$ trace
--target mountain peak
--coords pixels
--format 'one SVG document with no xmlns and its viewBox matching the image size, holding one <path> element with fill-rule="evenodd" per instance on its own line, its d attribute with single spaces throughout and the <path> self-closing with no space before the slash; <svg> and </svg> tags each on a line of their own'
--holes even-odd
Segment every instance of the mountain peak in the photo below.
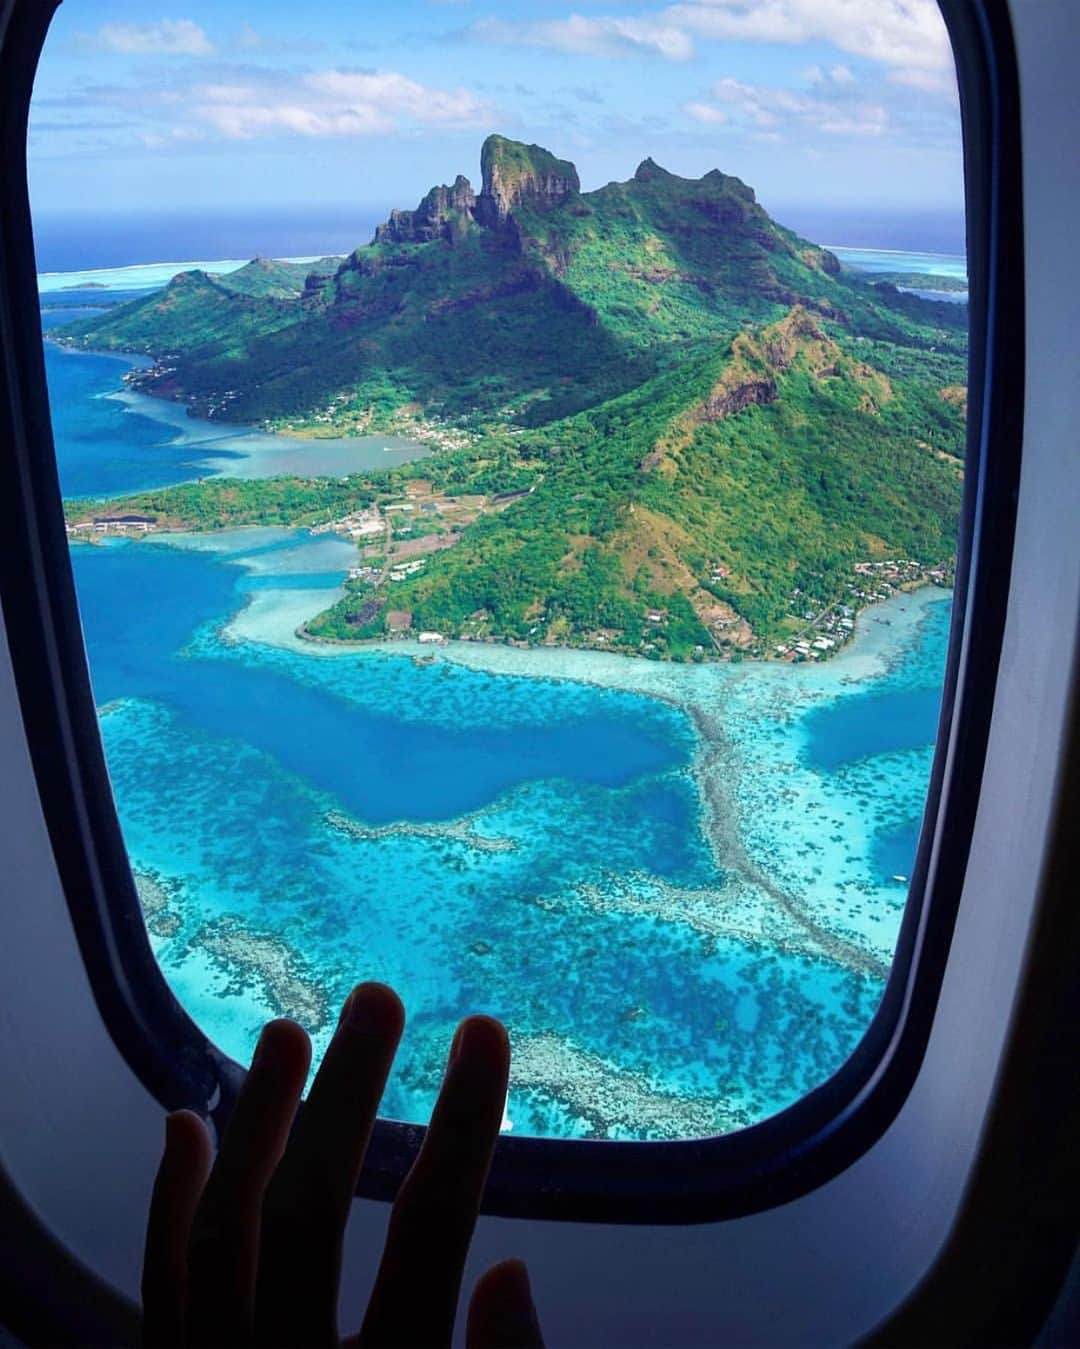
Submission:
<svg viewBox="0 0 1080 1349">
<path fill-rule="evenodd" d="M 576 168 L 570 161 L 559 159 L 544 147 L 513 140 L 493 133 L 484 142 L 481 153 L 482 189 L 477 201 L 475 216 L 480 223 L 492 227 L 503 226 L 515 206 L 526 204 L 543 207 L 557 204 L 580 191 L 580 182 Z"/>
<path fill-rule="evenodd" d="M 452 185 L 439 185 L 432 187 L 413 211 L 393 210 L 387 222 L 377 226 L 374 243 L 423 243 L 442 238 L 452 242 L 469 226 L 476 203 L 476 198 L 469 180 L 459 173 Z"/>
<path fill-rule="evenodd" d="M 638 166 L 634 175 L 634 180 L 640 182 L 654 181 L 659 179 L 670 178 L 674 176 L 660 165 L 650 156 L 643 160 Z"/>
</svg>

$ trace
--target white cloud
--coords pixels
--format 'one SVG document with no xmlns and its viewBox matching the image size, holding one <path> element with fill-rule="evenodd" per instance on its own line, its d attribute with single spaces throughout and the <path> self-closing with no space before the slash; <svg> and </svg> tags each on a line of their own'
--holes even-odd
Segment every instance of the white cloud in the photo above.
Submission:
<svg viewBox="0 0 1080 1349">
<path fill-rule="evenodd" d="M 397 72 L 330 70 L 306 76 L 306 84 L 319 95 L 354 106 L 382 109 L 392 115 L 404 113 L 419 123 L 474 125 L 486 115 L 486 109 L 479 99 L 462 85 L 450 90 L 423 85 Z"/>
<path fill-rule="evenodd" d="M 939 70 L 950 67 L 952 60 L 949 42 L 936 0 L 684 0 L 661 11 L 660 18 L 699 38 L 769 42 L 793 45 L 824 39 L 845 52 L 892 67 Z"/>
<path fill-rule="evenodd" d="M 468 35 L 493 43 L 531 46 L 570 53 L 605 56 L 650 55 L 681 62 L 691 59 L 701 41 L 750 42 L 792 45 L 825 41 L 844 53 L 880 64 L 914 87 L 946 93 L 951 90 L 952 60 L 950 45 L 936 0 L 677 0 L 662 7 L 623 17 L 571 15 L 563 19 L 514 22 L 496 18 L 480 19 L 466 30 Z M 853 83 L 857 77 L 848 65 L 838 62 L 820 72 L 822 78 L 836 85 Z"/>
<path fill-rule="evenodd" d="M 729 119 L 728 114 L 716 105 L 702 102 L 690 102 L 684 105 L 684 111 L 695 120 L 708 125 L 725 124 Z"/>
<path fill-rule="evenodd" d="M 586 17 L 574 14 L 565 19 L 517 23 L 491 18 L 479 20 L 467 30 L 470 35 L 492 43 L 538 47 L 574 54 L 611 56 L 637 55 L 657 55 L 673 61 L 687 61 L 694 53 L 693 39 L 679 26 L 662 20 L 628 17 Z"/>
<path fill-rule="evenodd" d="M 830 67 L 812 66 L 801 72 L 801 77 L 808 85 L 834 91 L 857 83 L 857 77 L 848 65 L 837 64 Z"/>
<path fill-rule="evenodd" d="M 198 86 L 193 90 L 189 112 L 199 122 L 209 126 L 227 139 L 246 140 L 279 133 L 310 137 L 350 137 L 389 133 L 406 125 L 476 127 L 486 125 L 492 114 L 485 104 L 465 87 L 446 89 L 424 85 L 397 72 L 335 69 L 307 73 L 299 77 L 254 77 Z"/>
<path fill-rule="evenodd" d="M 684 111 L 698 122 L 717 123 L 728 121 L 775 140 L 787 127 L 805 133 L 852 137 L 881 136 L 891 128 L 887 108 L 878 101 L 861 97 L 850 92 L 843 77 L 837 82 L 832 74 L 813 69 L 805 73 L 814 86 L 810 92 L 751 84 L 731 78 L 722 78 L 710 88 L 710 102 L 698 101 L 684 106 Z"/>
<path fill-rule="evenodd" d="M 352 69 L 282 69 L 249 64 L 214 62 L 207 65 L 179 67 L 168 77 L 157 66 L 138 73 L 132 81 L 72 90 L 48 101 L 47 106 L 84 118 L 109 110 L 115 128 L 127 127 L 131 141 L 159 150 L 192 142 L 245 141 L 274 137 L 333 138 L 409 134 L 435 127 L 485 130 L 500 120 L 497 110 L 464 86 L 446 87 L 425 84 L 397 71 Z"/>
<path fill-rule="evenodd" d="M 144 25 L 113 23 L 103 25 L 95 34 L 82 36 L 79 42 L 82 46 L 124 55 L 145 55 L 210 56 L 215 53 L 215 48 L 204 29 L 190 20 L 165 19 L 155 23 Z"/>
<path fill-rule="evenodd" d="M 923 92 L 942 95 L 951 95 L 955 100 L 956 94 L 956 84 L 953 70 L 939 71 L 930 71 L 918 69 L 901 69 L 890 72 L 888 78 L 891 83 L 919 90 Z"/>
<path fill-rule="evenodd" d="M 346 109 L 338 111 L 318 110 L 301 104 L 289 103 L 268 104 L 231 102 L 212 102 L 195 107 L 195 114 L 226 138 L 234 140 L 249 140 L 276 132 L 311 137 L 361 136 L 388 132 L 394 127 L 391 119 L 371 108 Z"/>
</svg>

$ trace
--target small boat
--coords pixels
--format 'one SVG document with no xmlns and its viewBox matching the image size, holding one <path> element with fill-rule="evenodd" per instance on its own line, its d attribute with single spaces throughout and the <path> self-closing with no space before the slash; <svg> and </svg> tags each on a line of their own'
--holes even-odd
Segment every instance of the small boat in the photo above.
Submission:
<svg viewBox="0 0 1080 1349">
<path fill-rule="evenodd" d="M 893 881 L 901 883 L 908 883 L 908 877 L 904 875 L 900 874 L 894 874 L 891 878 Z"/>
</svg>

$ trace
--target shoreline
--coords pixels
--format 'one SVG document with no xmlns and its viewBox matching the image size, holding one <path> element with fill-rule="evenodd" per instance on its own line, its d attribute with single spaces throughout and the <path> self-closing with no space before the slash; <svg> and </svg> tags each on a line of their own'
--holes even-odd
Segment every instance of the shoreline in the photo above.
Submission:
<svg viewBox="0 0 1080 1349">
<path fill-rule="evenodd" d="M 868 906 L 883 918 L 877 941 L 857 927 L 847 906 L 848 877 L 826 857 L 824 880 L 814 885 L 809 867 L 795 873 L 768 839 L 797 829 L 805 798 L 790 800 L 790 779 L 773 746 L 754 739 L 754 724 L 782 728 L 783 757 L 798 759 L 799 721 L 808 710 L 865 691 L 905 660 L 927 615 L 948 593 L 923 590 L 863 610 L 854 642 L 830 663 L 786 668 L 760 663 L 702 666 L 670 665 L 597 652 L 468 644 L 439 649 L 435 662 L 519 678 L 561 680 L 649 696 L 686 711 L 694 731 L 689 760 L 673 768 L 695 791 L 687 822 L 717 862 L 715 879 L 694 880 L 650 868 L 606 871 L 603 865 L 538 907 L 553 909 L 552 926 L 625 921 L 711 969 L 736 971 L 765 998 L 805 980 L 809 996 L 845 998 L 819 1035 L 847 1034 L 856 1014 L 860 1028 L 869 1018 L 889 970 L 902 903 L 886 889 L 867 888 Z M 189 911 L 186 926 L 177 923 L 183 905 L 169 889 L 170 877 L 187 875 L 158 856 L 141 858 L 147 915 L 176 985 L 209 1018 L 217 1036 L 238 1036 L 267 1015 L 302 1014 L 322 1043 L 339 993 L 337 965 L 305 962 L 304 924 L 276 928 L 233 902 Z M 612 1092 L 628 1091 L 662 1138 L 748 1124 L 762 1113 L 740 1076 L 720 1104 L 726 1113 L 707 1123 L 693 1077 L 666 1079 L 635 1058 L 633 1040 L 613 1038 L 630 1056 L 576 1041 L 540 1018 L 523 1037 L 523 1069 L 511 1086 L 510 1113 L 529 1134 L 568 1130 L 598 1137 L 631 1127 Z M 435 824 L 371 825 L 333 808 L 320 816 L 333 848 L 356 851 L 356 867 L 370 845 L 393 841 L 433 854 L 449 849 L 454 871 L 487 866 L 522 852 L 511 801 L 504 795 L 468 815 Z M 201 640 L 273 644 L 302 657 L 345 655 L 356 665 L 432 648 L 397 642 L 371 648 L 318 649 L 296 638 L 289 620 L 318 603 L 322 593 L 288 588 L 298 569 L 290 559 L 280 587 L 249 593 L 251 602 Z M 220 552 L 233 562 L 273 575 L 285 554 L 267 549 L 246 561 L 238 549 L 287 539 L 289 532 L 245 529 L 157 542 Z M 848 833 L 861 880 L 874 884 L 859 843 L 878 811 L 848 792 L 855 819 Z M 631 989 L 610 1011 L 625 1021 L 659 1015 L 642 995 Z M 461 929 L 466 964 L 493 956 L 467 923 Z M 417 1069 L 403 1100 L 427 1090 L 428 1078 Z M 817 814 L 807 827 L 827 835 L 828 823 Z M 769 1110 L 787 1103 L 764 1093 Z M 750 1044 L 742 1029 L 734 1043 Z"/>
<path fill-rule="evenodd" d="M 911 867 L 879 863 L 875 841 L 911 818 L 914 795 L 927 789 L 923 750 L 889 759 L 872 721 L 889 700 L 860 704 L 868 769 L 859 777 L 810 757 L 811 726 L 840 742 L 838 704 L 933 676 L 948 592 L 926 587 L 859 608 L 850 638 L 822 659 L 793 664 L 762 653 L 735 663 L 676 664 L 586 647 L 514 647 L 505 642 L 338 641 L 301 636 L 304 621 L 341 596 L 349 542 L 287 527 L 250 525 L 203 531 L 154 530 L 150 543 L 204 553 L 247 574 L 234 585 L 212 577 L 213 613 L 169 653 L 184 661 L 217 660 L 202 671 L 216 693 L 246 664 L 282 736 L 243 735 L 247 706 L 264 713 L 260 699 L 226 702 L 207 742 L 188 734 L 167 686 L 147 716 L 109 718 L 117 754 L 129 754 L 126 796 L 146 855 L 140 891 L 155 945 L 184 999 L 219 1044 L 241 1043 L 243 1027 L 277 1014 L 300 1015 L 325 1043 L 349 959 L 367 934 L 379 933 L 377 976 L 394 981 L 403 969 L 415 970 L 415 1001 L 446 1018 L 459 990 L 502 988 L 511 1007 L 549 939 L 557 968 L 591 991 L 572 1003 L 573 1019 L 522 998 L 525 1025 L 510 1106 L 526 1133 L 631 1136 L 654 1119 L 658 1137 L 694 1137 L 744 1126 L 788 1103 L 775 1095 L 781 1075 L 796 1096 L 835 1070 L 837 1049 L 858 1041 L 887 977 L 906 893 L 884 875 Z M 588 742 L 574 736 L 572 716 L 605 706 L 629 738 L 649 734 L 678 753 L 664 774 L 636 768 L 627 789 L 557 792 L 563 758 L 532 757 L 529 737 L 504 752 L 523 759 L 524 788 L 497 779 L 478 809 L 428 823 L 415 788 L 432 762 L 447 782 L 473 769 L 477 737 L 463 734 L 440 759 L 395 754 L 393 766 L 405 789 L 385 813 L 424 819 L 373 825 L 369 796 L 356 796 L 356 818 L 338 805 L 305 741 L 355 773 L 380 773 L 362 735 L 321 733 L 354 723 L 319 719 L 317 702 L 297 700 L 294 731 L 287 680 L 402 722 L 509 728 L 548 731 L 571 727 L 567 765 L 588 757 Z M 139 414 L 179 428 L 182 459 L 204 447 L 224 456 L 250 436 L 252 462 L 268 468 L 254 437 L 283 441 L 317 475 L 321 443 L 364 438 L 302 435 L 187 417 L 187 405 L 127 388 L 116 396 Z M 408 1099 L 420 1098 L 441 1073 L 443 1043 L 427 1062 L 412 1052 Z M 135 591 L 151 568 L 134 556 L 123 575 Z M 730 1058 L 702 1056 L 697 1068 L 696 1046 L 730 1042 Z M 130 613 L 134 598 L 115 583 L 105 599 Z M 467 802 L 451 791 L 431 811 L 462 811 Z M 673 1000 L 648 999 L 655 979 L 669 978 Z M 235 472 L 243 459 L 230 457 L 213 477 L 262 476 Z M 504 912 L 481 902 L 504 888 L 511 898 Z M 314 656 L 353 658 L 340 667 L 311 665 Z M 234 779 L 210 774 L 237 753 Z M 555 690 L 555 682 L 634 696 Z M 127 423 L 134 439 L 151 439 L 155 427 Z M 549 853 L 564 861 L 565 871 L 545 872 Z M 668 1045 L 653 1071 L 646 1049 Z M 413 741 L 393 730 L 394 752 Z M 177 566 L 178 586 L 196 570 Z"/>
<path fill-rule="evenodd" d="M 413 439 L 393 431 L 378 431 L 354 435 L 337 433 L 332 426 L 324 431 L 297 429 L 270 429 L 259 423 L 214 420 L 191 413 L 189 403 L 127 386 L 108 395 L 142 415 L 173 428 L 182 434 L 193 426 L 205 433 L 190 442 L 194 447 L 228 441 L 263 442 L 269 452 L 294 454 L 298 444 L 312 448 L 312 459 L 317 459 L 318 451 L 363 449 L 376 440 L 388 452 L 417 451 L 411 458 L 427 458 L 432 452 L 420 438 Z M 139 353 L 98 351 L 94 349 L 71 348 L 56 342 L 64 350 L 74 354 L 109 355 L 131 362 L 142 360 Z M 309 477 L 338 476 L 333 469 L 318 468 L 313 472 L 309 464 L 305 471 L 302 466 L 288 470 Z M 257 450 L 243 450 L 231 452 L 239 456 L 248 456 Z M 133 364 L 131 369 L 144 369 L 153 367 Z M 376 471 L 373 467 L 356 471 Z M 405 458 L 396 462 L 411 462 Z M 261 476 L 256 474 L 232 476 Z"/>
<path fill-rule="evenodd" d="M 310 435 L 268 430 L 258 424 L 222 422 L 190 415 L 187 404 L 133 389 L 127 383 L 103 396 L 124 406 L 125 410 L 172 430 L 171 446 L 191 450 L 190 475 L 153 488 L 158 490 L 198 483 L 206 478 L 252 480 L 283 476 L 338 477 L 383 471 L 430 457 L 435 451 L 429 441 L 392 432 L 355 435 L 328 434 Z M 93 356 L 125 363 L 128 372 L 152 367 L 152 359 L 140 352 L 123 352 L 75 346 L 57 340 L 45 328 L 42 340 L 69 357 Z M 79 499 L 105 501 L 138 494 L 138 489 L 116 498 L 115 494 L 93 494 Z"/>
<path fill-rule="evenodd" d="M 519 674 L 527 677 L 565 679 L 656 696 L 674 679 L 690 686 L 710 677 L 708 672 L 726 671 L 735 680 L 741 671 L 789 671 L 795 679 L 812 681 L 815 673 L 840 671 L 849 678 L 860 679 L 885 672 L 878 659 L 878 647 L 901 646 L 877 629 L 892 626 L 894 615 L 912 605 L 921 610 L 952 595 L 952 589 L 927 580 L 858 609 L 851 638 L 825 660 L 796 662 L 746 657 L 740 662 L 716 661 L 697 663 L 662 661 L 598 648 L 545 645 L 522 647 L 498 640 L 445 640 L 440 643 L 422 643 L 414 637 L 355 641 L 309 635 L 302 629 L 320 610 L 311 613 L 313 597 L 344 591 L 343 585 L 333 591 L 307 592 L 307 619 L 296 619 L 296 606 L 285 602 L 289 589 L 263 591 L 222 623 L 222 631 L 233 641 L 251 641 L 324 658 L 394 656 L 436 664 L 444 661 L 493 674 Z M 198 531 L 161 531 L 149 537 L 181 547 L 192 547 L 186 540 L 204 537 Z M 206 533 L 221 538 L 267 526 L 245 525 Z"/>
<path fill-rule="evenodd" d="M 828 663 L 796 666 L 764 661 L 691 667 L 667 665 L 605 653 L 569 651 L 548 653 L 471 643 L 440 649 L 447 661 L 489 673 L 572 680 L 657 698 L 685 713 L 694 729 L 695 750 L 686 772 L 694 785 L 700 829 L 724 881 L 712 897 L 706 927 L 750 941 L 821 957 L 857 974 L 884 981 L 891 966 L 896 932 L 870 933 L 839 911 L 849 900 L 838 877 L 821 885 L 792 885 L 782 861 L 761 853 L 749 827 L 767 809 L 780 833 L 789 810 L 781 804 L 794 778 L 803 778 L 802 791 L 814 798 L 821 781 L 812 769 L 789 764 L 771 765 L 759 758 L 752 734 L 741 740 L 738 733 L 747 723 L 741 713 L 756 712 L 757 721 L 772 721 L 772 703 L 780 702 L 797 717 L 812 709 L 860 693 L 885 678 L 911 646 L 932 605 L 948 599 L 951 592 L 928 586 L 863 609 L 854 640 Z M 740 696 L 753 689 L 766 707 L 740 707 Z M 887 902 L 886 887 L 877 887 L 882 905 Z M 384 654 L 393 654 L 395 643 L 383 645 Z M 535 657 L 519 663 L 513 656 Z"/>
<path fill-rule="evenodd" d="M 178 260 L 163 260 L 70 270 L 49 270 L 36 273 L 39 294 L 53 294 L 90 288 L 123 291 L 141 289 L 151 292 L 164 286 L 177 275 L 187 271 L 200 270 L 212 275 L 226 275 L 249 264 L 252 258 L 238 259 Z M 311 264 L 336 255 L 332 254 L 277 258 L 273 261 L 300 264 Z M 92 279 L 84 284 L 69 280 L 63 285 L 56 284 L 60 279 L 87 277 Z M 137 287 L 123 283 L 133 280 L 136 273 L 143 275 L 142 284 Z M 118 283 L 112 284 L 101 281 L 102 277 L 119 277 Z M 154 279 L 145 279 L 148 273 Z"/>
<path fill-rule="evenodd" d="M 125 409 L 166 425 L 177 433 L 170 445 L 210 453 L 192 461 L 192 468 L 206 468 L 209 478 L 249 481 L 294 475 L 315 479 L 383 471 L 433 456 L 443 446 L 438 438 L 448 432 L 425 420 L 417 424 L 414 439 L 387 434 L 334 435 L 330 425 L 324 429 L 285 427 L 273 429 L 249 423 L 225 423 L 191 415 L 189 403 L 127 386 L 106 396 L 124 405 Z M 702 663 L 829 664 L 853 645 L 860 613 L 885 602 L 876 588 L 870 594 L 856 588 L 861 574 L 873 586 L 883 579 L 885 592 L 910 594 L 951 575 L 953 563 L 934 565 L 909 560 L 891 564 L 872 562 L 856 564 L 843 595 L 834 598 L 816 613 L 803 615 L 808 621 L 781 636 L 757 637 L 742 620 L 748 639 L 736 638 L 734 647 L 726 653 L 710 630 L 720 661 L 707 645 L 696 648 Z M 296 637 L 312 645 L 382 649 L 386 638 L 353 640 L 312 634 L 308 625 L 322 610 L 296 624 Z M 145 357 L 135 352 L 101 352 L 56 341 L 46 331 L 45 338 L 67 354 L 106 354 L 131 363 L 129 373 L 144 367 Z M 158 528 L 156 521 L 131 532 L 135 537 L 197 532 L 190 528 Z M 394 464 L 347 462 L 368 450 L 396 456 Z M 476 638 L 480 644 L 511 645 L 510 638 Z M 163 488 L 203 483 L 202 476 L 159 486 Z M 89 497 L 83 500 L 124 502 L 124 497 Z M 873 569 L 887 564 L 895 569 L 878 578 Z M 461 645 L 468 638 L 444 638 L 439 643 Z M 556 649 L 601 651 L 596 645 Z M 627 658 L 648 659 L 628 650 L 617 652 Z M 116 535 L 128 535 L 119 516 Z"/>
<path fill-rule="evenodd" d="M 862 819 L 845 843 L 859 854 L 863 872 L 852 882 L 826 869 L 825 880 L 803 879 L 807 864 L 793 861 L 814 837 L 813 811 L 836 811 L 828 778 L 802 763 L 773 763 L 754 737 L 781 718 L 800 720 L 810 711 L 874 688 L 911 649 L 934 604 L 947 600 L 952 592 L 929 585 L 860 610 L 853 640 L 828 662 L 797 665 L 764 661 L 691 665 L 654 662 L 617 654 L 568 648 L 516 648 L 494 643 L 449 643 L 436 649 L 412 640 L 364 644 L 312 642 L 296 636 L 296 616 L 311 608 L 312 591 L 262 590 L 218 630 L 220 641 L 276 646 L 310 658 L 370 660 L 393 658 L 456 666 L 489 675 L 580 683 L 657 699 L 685 714 L 693 731 L 694 752 L 685 772 L 695 788 L 700 832 L 724 880 L 698 923 L 685 919 L 706 938 L 725 934 L 818 957 L 861 976 L 881 981 L 888 975 L 895 939 L 896 882 L 873 881 L 870 861 L 871 831 Z M 769 828 L 788 839 L 789 856 L 764 844 L 751 827 L 764 811 L 775 817 Z M 630 894 L 606 898 L 608 906 L 634 908 L 665 903 Z M 678 919 L 679 897 L 674 896 L 669 917 Z"/>
<path fill-rule="evenodd" d="M 206 448 L 207 454 L 193 461 L 195 467 L 207 470 L 197 477 L 183 479 L 172 485 L 196 484 L 201 477 L 247 480 L 284 476 L 335 477 L 386 470 L 431 456 L 432 448 L 419 439 L 414 440 L 391 433 L 310 436 L 268 430 L 256 424 L 220 422 L 190 415 L 187 404 L 125 387 L 110 396 L 135 413 L 176 431 L 172 444 L 189 447 L 194 451 Z M 393 455 L 392 460 L 383 463 L 380 455 Z M 130 360 L 133 354 L 123 353 L 123 359 Z"/>
</svg>

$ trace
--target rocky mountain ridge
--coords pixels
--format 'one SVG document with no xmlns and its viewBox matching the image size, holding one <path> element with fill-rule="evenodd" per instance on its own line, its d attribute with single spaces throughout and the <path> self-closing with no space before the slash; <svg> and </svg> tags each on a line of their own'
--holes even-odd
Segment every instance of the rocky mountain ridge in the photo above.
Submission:
<svg viewBox="0 0 1080 1349">
<path fill-rule="evenodd" d="M 525 145 L 494 133 L 485 140 L 481 152 L 482 191 L 476 195 L 469 179 L 460 173 L 452 185 L 434 185 L 414 210 L 392 210 L 389 219 L 375 229 L 374 244 L 419 244 L 442 238 L 451 242 L 472 224 L 495 231 L 511 225 L 514 209 L 524 206 L 537 210 L 563 203 L 569 196 L 580 193 L 580 179 L 573 163 L 559 159 L 539 145 Z"/>
<path fill-rule="evenodd" d="M 431 188 L 415 210 L 392 210 L 388 220 L 376 228 L 373 242 L 377 244 L 399 244 L 426 243 L 441 238 L 451 240 L 472 222 L 477 204 L 477 199 L 469 179 L 459 174 L 452 186 L 438 185 Z"/>
<path fill-rule="evenodd" d="M 186 403 L 194 415 L 301 433 L 421 432 L 443 447 L 432 458 L 370 487 L 374 499 L 420 477 L 448 497 L 464 492 L 481 513 L 421 565 L 372 596 L 359 583 L 320 629 L 332 637 L 377 636 L 387 595 L 423 629 L 575 643 L 687 658 L 787 637 L 805 622 L 805 610 L 848 594 L 854 562 L 883 555 L 937 564 L 952 550 L 962 468 L 966 317 L 961 306 L 931 303 L 840 271 L 834 255 L 773 220 L 747 184 L 716 169 L 690 180 L 644 158 L 631 178 L 582 193 L 575 166 L 541 148 L 494 136 L 484 143 L 480 192 L 463 176 L 431 189 L 412 211 L 393 211 L 368 245 L 305 278 L 259 261 L 223 280 L 188 273 L 155 294 L 70 325 L 58 338 L 81 347 L 146 352 L 156 363 L 127 377 L 133 388 Z M 210 488 L 190 490 L 195 523 Z M 309 483 L 295 490 L 305 510 L 316 510 Z"/>
</svg>

